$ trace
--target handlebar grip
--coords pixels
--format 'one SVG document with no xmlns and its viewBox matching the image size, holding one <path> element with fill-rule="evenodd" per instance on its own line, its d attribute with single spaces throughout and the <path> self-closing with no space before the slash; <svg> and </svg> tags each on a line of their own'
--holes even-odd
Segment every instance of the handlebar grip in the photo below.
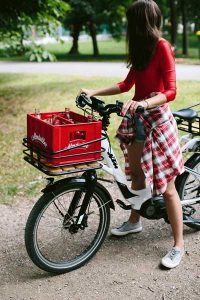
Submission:
<svg viewBox="0 0 200 300">
<path fill-rule="evenodd" d="M 76 105 L 82 108 L 83 108 L 87 105 L 88 106 L 94 110 L 100 113 L 104 110 L 104 106 L 105 102 L 93 96 L 89 96 L 85 93 L 81 93 L 76 99 Z"/>
<path fill-rule="evenodd" d="M 90 100 L 90 96 L 89 98 L 85 93 L 81 93 L 78 97 L 77 95 L 76 102 L 76 104 L 83 108 L 84 107 L 87 105 L 91 107 L 92 103 L 91 98 Z"/>
<path fill-rule="evenodd" d="M 145 108 L 142 106 L 138 106 L 136 109 L 136 113 L 144 113 L 145 112 Z"/>
</svg>

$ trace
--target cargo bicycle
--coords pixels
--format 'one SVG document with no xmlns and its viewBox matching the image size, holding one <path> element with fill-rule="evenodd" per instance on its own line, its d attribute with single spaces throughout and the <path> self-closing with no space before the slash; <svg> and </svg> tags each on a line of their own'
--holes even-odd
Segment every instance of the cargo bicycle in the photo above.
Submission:
<svg viewBox="0 0 200 300">
<path fill-rule="evenodd" d="M 116 200 L 122 209 L 131 209 L 133 206 L 144 218 L 153 219 L 163 219 L 168 222 L 165 204 L 162 196 L 156 197 L 151 197 L 151 192 L 149 188 L 135 192 L 130 189 L 111 146 L 107 130 L 109 126 L 109 119 L 113 113 L 120 115 L 122 103 L 118 101 L 114 104 L 105 105 L 103 101 L 93 97 L 88 98 L 85 94 L 81 94 L 76 100 L 77 106 L 94 118 L 94 112 L 99 114 L 102 127 L 101 138 L 93 141 L 88 141 L 80 147 L 85 147 L 91 143 L 97 143 L 101 142 L 101 156 L 97 151 L 98 158 L 94 161 L 86 163 L 82 162 L 71 167 L 71 164 L 62 166 L 62 160 L 60 168 L 55 167 L 54 173 L 44 161 L 49 157 L 36 146 L 31 144 L 29 139 L 24 139 L 24 144 L 27 148 L 24 159 L 32 165 L 52 177 L 47 178 L 48 182 L 46 187 L 42 191 L 43 195 L 36 203 L 31 211 L 26 224 L 25 233 L 25 243 L 28 254 L 34 264 L 45 271 L 58 274 L 68 272 L 76 269 L 82 266 L 91 259 L 100 248 L 106 237 L 110 223 L 110 209 L 114 209 L 115 205 L 111 195 L 103 183 L 106 179 L 98 177 L 97 170 L 102 170 L 113 176 L 114 182 L 119 189 L 123 198 L 127 203 L 120 200 Z M 181 198 L 181 203 L 183 207 L 183 218 L 185 225 L 200 231 L 200 174 L 197 169 L 200 164 L 200 154 L 195 152 L 186 164 L 187 168 L 185 173 L 177 177 L 176 184 L 177 189 Z M 68 175 L 63 179 L 54 180 L 55 175 Z M 143 108 L 139 107 L 137 112 L 144 113 Z M 80 145 L 75 145 L 73 149 L 78 149 Z M 62 157 L 58 156 L 59 162 Z"/>
</svg>

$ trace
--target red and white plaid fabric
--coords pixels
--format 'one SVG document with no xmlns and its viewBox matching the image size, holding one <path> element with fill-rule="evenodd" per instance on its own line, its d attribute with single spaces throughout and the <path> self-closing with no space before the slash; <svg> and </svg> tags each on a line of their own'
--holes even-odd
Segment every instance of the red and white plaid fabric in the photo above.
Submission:
<svg viewBox="0 0 200 300">
<path fill-rule="evenodd" d="M 141 161 L 141 166 L 144 173 L 152 188 L 153 195 L 160 195 L 166 190 L 167 184 L 170 181 L 175 177 L 184 171 L 184 165 L 178 139 L 176 122 L 169 108 L 168 104 L 164 104 L 164 105 L 151 109 L 142 114 L 137 113 L 137 117 L 142 121 L 146 137 Z M 129 119 L 124 117 L 118 129 L 116 137 L 120 140 L 120 145 L 125 157 L 125 173 L 128 180 L 131 180 L 131 170 L 129 164 L 126 145 L 132 143 L 135 138 L 135 129 L 134 118 Z"/>
</svg>

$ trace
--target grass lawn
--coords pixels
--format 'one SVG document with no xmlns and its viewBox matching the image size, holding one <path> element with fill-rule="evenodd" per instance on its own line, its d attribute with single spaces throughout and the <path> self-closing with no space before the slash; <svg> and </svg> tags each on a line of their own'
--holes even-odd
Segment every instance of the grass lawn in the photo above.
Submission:
<svg viewBox="0 0 200 300">
<path fill-rule="evenodd" d="M 70 56 L 65 55 L 70 51 L 71 43 L 66 43 L 57 45 L 53 44 L 50 44 L 45 47 L 49 52 L 54 53 L 58 60 L 64 61 L 73 60 L 71 61 L 78 60 L 86 60 L 114 61 L 118 61 L 125 60 L 126 51 L 126 47 L 125 40 L 123 39 L 118 42 L 114 40 L 102 41 L 98 41 L 100 56 L 96 58 L 91 55 L 93 54 L 92 43 L 90 42 L 80 42 L 79 45 L 80 56 L 76 56 L 72 55 Z M 187 58 L 182 55 L 182 42 L 181 37 L 179 34 L 177 44 L 177 49 L 176 58 L 184 58 L 184 62 L 189 63 L 198 63 L 198 41 L 196 35 L 190 35 L 189 38 L 190 43 L 189 54 Z M 165 38 L 169 40 L 168 36 Z"/>
<path fill-rule="evenodd" d="M 62 44 L 61 43 L 55 44 L 48 44 L 44 46 L 44 48 L 55 55 L 58 61 L 121 61 L 125 61 L 126 57 L 126 49 L 125 40 L 123 39 L 118 42 L 114 40 L 98 41 L 99 50 L 100 54 L 98 57 L 94 57 L 93 54 L 92 41 L 83 42 L 79 42 L 79 49 L 80 55 L 67 55 L 70 49 L 72 44 L 71 42 L 66 42 Z M 196 64 L 200 63 L 198 55 L 198 42 L 197 38 L 194 34 L 189 37 L 189 41 L 190 48 L 188 57 L 183 57 L 181 47 L 181 35 L 178 36 L 177 49 L 176 58 L 183 58 L 180 63 L 192 63 Z M 24 56 L 20 57 L 13 56 L 7 57 L 7 51 L 4 51 L 4 49 L 0 49 L 0 60 L 10 60 L 17 61 L 15 60 L 24 61 L 28 60 L 28 57 Z"/>
<path fill-rule="evenodd" d="M 0 203 L 11 204 L 21 197 L 22 198 L 38 195 L 40 194 L 40 187 L 44 186 L 45 182 L 45 175 L 32 167 L 24 161 L 22 152 L 23 148 L 21 144 L 22 140 L 26 135 L 26 114 L 38 108 L 42 111 L 62 111 L 66 107 L 70 107 L 70 109 L 78 111 L 75 105 L 75 98 L 81 87 L 86 87 L 90 88 L 106 86 L 116 82 L 121 78 L 82 78 L 53 75 L 28 75 L 0 74 L 0 155 L 1 159 L 0 178 Z M 183 108 L 199 102 L 200 87 L 199 82 L 188 81 L 180 81 L 178 84 L 178 93 L 176 101 L 170 103 L 172 110 Z M 114 139 L 115 131 L 120 121 L 119 117 L 114 115 L 111 119 L 110 133 L 114 148 L 118 156 L 122 157 L 118 145 Z M 132 97 L 133 91 L 128 93 L 116 96 L 110 96 L 106 98 L 106 102 L 113 102 L 117 99 L 124 101 Z"/>
</svg>

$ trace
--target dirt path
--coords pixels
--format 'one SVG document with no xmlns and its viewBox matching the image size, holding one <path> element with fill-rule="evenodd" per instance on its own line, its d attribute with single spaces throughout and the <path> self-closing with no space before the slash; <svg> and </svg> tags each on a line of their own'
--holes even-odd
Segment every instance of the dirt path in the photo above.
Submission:
<svg viewBox="0 0 200 300">
<path fill-rule="evenodd" d="M 159 267 L 160 258 L 166 253 L 171 246 L 171 231 L 169 225 L 165 224 L 163 220 L 155 221 L 143 220 L 144 230 L 142 233 L 121 238 L 114 238 L 109 234 L 102 248 L 97 254 L 87 265 L 73 272 L 57 276 L 53 276 L 44 272 L 33 265 L 27 256 L 24 245 L 24 229 L 26 220 L 31 208 L 35 200 L 19 201 L 18 204 L 13 206 L 0 205 L 0 261 L 1 265 L 0 280 L 0 299 L 5 300 L 11 299 L 18 300 L 56 300 L 61 299 L 88 300 L 92 299 L 107 300 L 113 299 L 154 300 L 200 300 L 200 232 L 195 232 L 185 226 L 184 231 L 186 246 L 186 254 L 183 262 L 178 268 L 168 271 Z M 116 208 L 116 212 L 112 212 L 111 226 L 118 224 L 126 218 L 127 213 L 122 211 L 120 208 Z M 112 195 L 115 190 L 110 190 Z"/>
<path fill-rule="evenodd" d="M 0 73 L 21 73 L 50 74 L 69 75 L 89 77 L 99 76 L 106 77 L 116 77 L 123 78 L 127 75 L 127 71 L 126 64 L 122 62 L 60 62 L 47 62 L 43 63 L 33 62 L 20 62 L 4 61 L 0 61 Z M 176 64 L 176 72 L 177 80 L 200 80 L 200 66 L 196 65 Z"/>
</svg>

